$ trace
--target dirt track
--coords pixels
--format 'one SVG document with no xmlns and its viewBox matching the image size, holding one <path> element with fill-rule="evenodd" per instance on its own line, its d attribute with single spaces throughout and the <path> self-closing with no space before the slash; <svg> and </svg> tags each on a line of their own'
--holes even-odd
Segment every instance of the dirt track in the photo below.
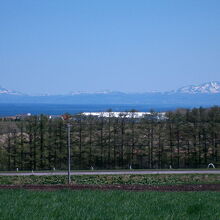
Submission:
<svg viewBox="0 0 220 220">
<path fill-rule="evenodd" d="M 220 191 L 220 184 L 205 184 L 177 185 L 162 185 L 158 186 L 144 185 L 84 185 L 75 184 L 71 185 L 0 185 L 0 189 L 18 189 L 39 190 L 43 190 L 50 191 L 66 189 L 75 190 L 117 190 L 136 191 L 159 191 L 163 192 L 170 191 Z"/>
</svg>

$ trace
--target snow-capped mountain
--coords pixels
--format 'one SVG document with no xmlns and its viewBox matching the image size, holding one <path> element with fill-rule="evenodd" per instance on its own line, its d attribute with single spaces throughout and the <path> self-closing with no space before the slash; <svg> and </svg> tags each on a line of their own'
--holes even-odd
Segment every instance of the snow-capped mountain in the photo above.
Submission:
<svg viewBox="0 0 220 220">
<path fill-rule="evenodd" d="M 198 85 L 192 85 L 183 87 L 175 91 L 178 93 L 195 94 L 213 94 L 220 93 L 220 82 L 216 81 L 211 81 L 213 82 L 209 82 Z"/>
<path fill-rule="evenodd" d="M 22 95 L 22 93 L 12 90 L 9 90 L 5 88 L 0 86 L 0 94 L 11 95 Z"/>
</svg>

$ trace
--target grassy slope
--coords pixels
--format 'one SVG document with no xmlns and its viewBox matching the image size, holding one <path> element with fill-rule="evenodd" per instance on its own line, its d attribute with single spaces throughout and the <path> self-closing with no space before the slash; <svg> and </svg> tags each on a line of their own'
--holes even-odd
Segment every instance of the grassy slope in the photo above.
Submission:
<svg viewBox="0 0 220 220">
<path fill-rule="evenodd" d="M 70 191 L 66 190 L 50 192 L 40 191 L 10 190 L 0 190 L 0 218 L 6 220 L 30 220 L 28 219 L 36 220 L 40 219 L 49 220 L 61 220 L 76 219 L 81 220 L 129 219 L 134 220 L 138 219 L 142 220 L 147 219 L 176 219 L 191 219 L 195 220 L 220 219 L 220 193 L 212 192 L 179 192 L 173 193 L 149 192 L 133 192 L 111 191 L 106 192 L 100 191 Z"/>
<path fill-rule="evenodd" d="M 72 183 L 79 184 L 139 184 L 162 185 L 185 184 L 195 184 L 216 183 L 220 183 L 220 174 L 155 174 L 151 175 L 150 173 L 146 175 L 80 175 L 72 176 Z M 67 177 L 65 176 L 54 175 L 48 176 L 35 176 L 0 176 L 0 184 L 17 184 L 15 185 L 24 184 L 63 184 L 67 183 Z"/>
</svg>

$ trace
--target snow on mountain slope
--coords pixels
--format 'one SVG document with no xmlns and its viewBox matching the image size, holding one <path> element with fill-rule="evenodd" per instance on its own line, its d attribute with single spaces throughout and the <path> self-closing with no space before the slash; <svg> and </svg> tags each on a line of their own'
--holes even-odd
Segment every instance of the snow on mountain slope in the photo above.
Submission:
<svg viewBox="0 0 220 220">
<path fill-rule="evenodd" d="M 220 82 L 216 81 L 211 81 L 213 82 L 208 82 L 203 84 L 197 85 L 192 85 L 183 87 L 175 91 L 178 93 L 196 94 L 202 93 L 203 94 L 213 94 L 220 93 Z"/>
</svg>

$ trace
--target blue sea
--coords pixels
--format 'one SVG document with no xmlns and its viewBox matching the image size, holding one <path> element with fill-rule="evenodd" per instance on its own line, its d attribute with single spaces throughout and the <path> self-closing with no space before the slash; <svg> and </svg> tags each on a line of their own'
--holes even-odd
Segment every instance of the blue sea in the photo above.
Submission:
<svg viewBox="0 0 220 220">
<path fill-rule="evenodd" d="M 7 116 L 12 116 L 20 114 L 25 114 L 30 113 L 33 115 L 45 114 L 46 115 L 61 115 L 65 113 L 67 113 L 74 114 L 82 112 L 96 112 L 105 111 L 109 109 L 112 109 L 112 111 L 120 112 L 121 111 L 128 111 L 132 109 L 133 109 L 144 112 L 149 111 L 152 109 L 159 112 L 172 110 L 176 108 L 175 106 L 165 106 L 161 107 L 159 106 L 137 105 L 118 105 L 114 104 L 102 105 L 77 105 L 57 104 L 0 104 L 0 117 Z"/>
</svg>

